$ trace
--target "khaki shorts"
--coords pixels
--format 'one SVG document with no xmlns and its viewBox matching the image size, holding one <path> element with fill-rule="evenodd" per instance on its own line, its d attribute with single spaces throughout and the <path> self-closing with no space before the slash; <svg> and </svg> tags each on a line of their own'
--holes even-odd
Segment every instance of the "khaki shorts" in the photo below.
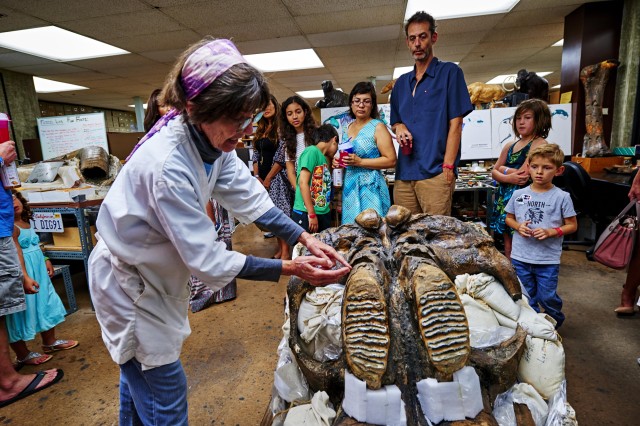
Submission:
<svg viewBox="0 0 640 426">
<path fill-rule="evenodd" d="M 2 237 L 0 240 L 0 316 L 5 316 L 17 312 L 22 311 L 26 309 L 25 300 L 25 295 L 23 287 L 23 278 L 16 249 L 12 237 Z"/>
<path fill-rule="evenodd" d="M 394 186 L 394 204 L 403 206 L 409 209 L 413 214 L 424 213 L 435 215 L 451 215 L 452 196 L 455 188 L 455 178 L 451 183 L 447 182 L 446 177 L 442 173 L 432 178 L 416 181 L 406 181 L 396 180 Z"/>
</svg>

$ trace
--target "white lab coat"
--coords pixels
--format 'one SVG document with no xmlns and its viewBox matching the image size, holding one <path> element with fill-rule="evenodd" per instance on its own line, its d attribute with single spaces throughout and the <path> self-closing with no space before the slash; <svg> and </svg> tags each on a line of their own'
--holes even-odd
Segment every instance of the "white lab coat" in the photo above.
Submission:
<svg viewBox="0 0 640 426">
<path fill-rule="evenodd" d="M 224 242 L 217 242 L 213 223 L 205 212 L 205 205 L 211 196 L 243 223 L 251 223 L 274 206 L 267 193 L 234 152 L 224 153 L 215 161 L 208 178 L 199 153 L 190 139 L 182 118 L 178 117 L 142 145 L 121 171 L 102 204 L 97 221 L 99 241 L 89 258 L 89 287 L 104 341 L 114 361 L 120 365 L 135 357 L 146 368 L 168 364 L 178 360 L 184 339 L 191 333 L 187 316 L 189 295 L 188 280 L 191 273 L 215 290 L 223 287 L 240 272 L 245 263 L 245 255 L 227 250 Z"/>
</svg>

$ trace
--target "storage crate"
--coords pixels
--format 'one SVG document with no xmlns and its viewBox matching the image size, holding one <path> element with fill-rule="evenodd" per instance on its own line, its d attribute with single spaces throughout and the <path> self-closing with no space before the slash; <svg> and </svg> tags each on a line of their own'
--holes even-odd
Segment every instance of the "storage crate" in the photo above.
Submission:
<svg viewBox="0 0 640 426">
<path fill-rule="evenodd" d="M 571 161 L 575 162 L 579 164 L 589 173 L 595 172 L 599 172 L 603 171 L 605 167 L 607 168 L 611 167 L 615 165 L 622 165 L 624 162 L 624 157 L 620 156 L 600 157 L 582 157 L 572 156 Z"/>
<path fill-rule="evenodd" d="M 76 227 L 65 227 L 64 232 L 62 233 L 52 233 L 55 248 L 51 249 L 68 248 L 74 248 L 80 250 L 81 246 L 79 229 Z M 96 230 L 95 226 L 91 226 L 92 239 L 94 246 L 97 244 L 97 239 L 96 241 L 95 234 Z"/>
</svg>

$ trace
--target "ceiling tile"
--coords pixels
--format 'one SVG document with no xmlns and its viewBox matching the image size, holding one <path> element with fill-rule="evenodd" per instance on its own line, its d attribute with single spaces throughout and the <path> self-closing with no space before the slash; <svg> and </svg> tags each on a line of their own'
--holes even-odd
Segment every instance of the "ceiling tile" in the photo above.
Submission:
<svg viewBox="0 0 640 426">
<path fill-rule="evenodd" d="M 403 8 L 392 5 L 391 6 L 371 7 L 366 10 L 366 15 L 363 15 L 363 11 L 358 9 L 346 11 L 330 11 L 325 13 L 310 15 L 296 16 L 295 19 L 302 31 L 309 34 L 348 30 L 363 28 L 384 26 L 389 25 L 402 25 L 404 12 Z"/>
<path fill-rule="evenodd" d="M 576 6 L 570 5 L 572 6 L 568 6 L 549 8 L 543 14 L 539 8 L 513 12 L 504 17 L 494 28 L 497 29 L 513 28 L 516 35 L 517 35 L 520 28 L 529 26 L 556 23 L 564 23 L 564 17 L 574 10 Z"/>
<path fill-rule="evenodd" d="M 86 69 L 71 65 L 55 62 L 51 62 L 46 64 L 39 64 L 27 66 L 11 67 L 7 67 L 7 69 L 17 72 L 38 76 L 45 75 L 51 75 L 81 72 L 87 71 Z"/>
<path fill-rule="evenodd" d="M 212 35 L 216 37 L 227 38 L 231 39 L 235 42 L 253 41 L 264 38 L 269 39 L 284 37 L 299 36 L 301 33 L 292 18 L 282 18 L 271 21 L 261 21 L 255 22 L 250 25 L 239 25 L 233 24 L 222 26 L 210 26 L 194 29 L 199 33 L 203 35 Z"/>
<path fill-rule="evenodd" d="M 321 1 L 311 0 L 282 0 L 293 16 L 299 16 L 319 14 L 325 14 L 334 12 L 357 11 L 365 11 L 375 7 L 386 6 L 392 6 L 401 10 L 404 16 L 405 0 L 352 0 L 348 1 L 340 0 L 325 0 Z"/>
<path fill-rule="evenodd" d="M 252 25 L 259 22 L 272 23 L 282 18 L 292 18 L 285 6 L 278 0 L 264 0 L 248 2 L 239 2 L 235 0 L 219 0 L 208 5 L 198 4 L 187 4 L 174 7 L 163 8 L 162 12 L 187 28 L 214 28 L 220 26 L 225 27 L 230 25 L 245 24 Z"/>
<path fill-rule="evenodd" d="M 318 47 L 334 46 L 361 43 L 370 43 L 388 40 L 397 40 L 401 30 L 399 25 L 392 25 L 388 26 L 361 29 L 316 34 L 309 34 L 308 38 L 313 47 Z"/>
<path fill-rule="evenodd" d="M 186 49 L 176 49 L 172 50 L 167 50 L 144 52 L 140 52 L 139 55 L 154 61 L 167 64 L 171 64 L 175 63 L 177 59 L 182 53 Z"/>
<path fill-rule="evenodd" d="M 4 32 L 39 27 L 49 25 L 47 21 L 39 19 L 29 14 L 22 13 L 13 8 L 5 7 L 7 6 L 11 6 L 4 1 L 0 5 L 0 14 L 3 15 L 0 19 L 0 32 Z M 17 3 L 21 3 L 19 0 Z"/>
<path fill-rule="evenodd" d="M 188 46 L 202 39 L 201 35 L 192 30 L 180 30 L 178 31 L 169 31 L 151 34 L 144 34 L 118 38 L 110 39 L 109 43 L 115 46 L 133 53 L 142 52 L 152 50 L 173 50 L 178 49 L 183 50 Z"/>
<path fill-rule="evenodd" d="M 237 42 L 236 45 L 242 54 L 252 54 L 272 52 L 294 50 L 310 48 L 311 46 L 306 37 L 300 35 L 298 36 L 284 37 L 268 39 L 262 39 L 250 41 Z"/>
<path fill-rule="evenodd" d="M 52 23 L 77 20 L 79 17 L 88 18 L 101 17 L 116 14 L 133 12 L 152 9 L 142 1 L 134 0 L 120 0 L 98 1 L 76 0 L 64 0 L 63 4 L 59 1 L 25 0 L 3 0 L 3 3 L 15 9 L 32 16 Z"/>
<path fill-rule="evenodd" d="M 31 55 L 13 51 L 8 51 L 9 53 L 0 53 L 0 68 L 6 68 L 23 66 L 53 63 L 55 63 L 46 59 Z"/>
<path fill-rule="evenodd" d="M 152 66 L 156 65 L 160 66 L 161 65 L 149 59 L 137 54 L 128 54 L 122 55 L 89 59 L 70 62 L 68 63 L 91 70 L 102 71 L 107 71 L 123 67 Z"/>
<path fill-rule="evenodd" d="M 186 29 L 174 20 L 157 10 L 150 10 L 146 11 L 142 11 L 85 19 L 78 15 L 78 20 L 71 21 L 67 21 L 60 25 L 63 28 L 102 41 L 109 42 L 112 40 L 120 38 L 146 34 L 159 34 L 170 31 L 177 31 Z"/>
</svg>

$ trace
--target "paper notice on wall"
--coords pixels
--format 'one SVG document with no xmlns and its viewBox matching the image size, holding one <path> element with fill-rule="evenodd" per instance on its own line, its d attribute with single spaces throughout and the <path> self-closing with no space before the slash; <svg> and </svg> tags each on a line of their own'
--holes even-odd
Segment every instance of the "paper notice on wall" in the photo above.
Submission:
<svg viewBox="0 0 640 426">
<path fill-rule="evenodd" d="M 107 140 L 104 113 L 83 114 L 38 118 L 37 121 L 41 146 L 44 160 L 60 156 L 76 150 L 90 146 L 99 146 L 109 152 Z"/>
</svg>

